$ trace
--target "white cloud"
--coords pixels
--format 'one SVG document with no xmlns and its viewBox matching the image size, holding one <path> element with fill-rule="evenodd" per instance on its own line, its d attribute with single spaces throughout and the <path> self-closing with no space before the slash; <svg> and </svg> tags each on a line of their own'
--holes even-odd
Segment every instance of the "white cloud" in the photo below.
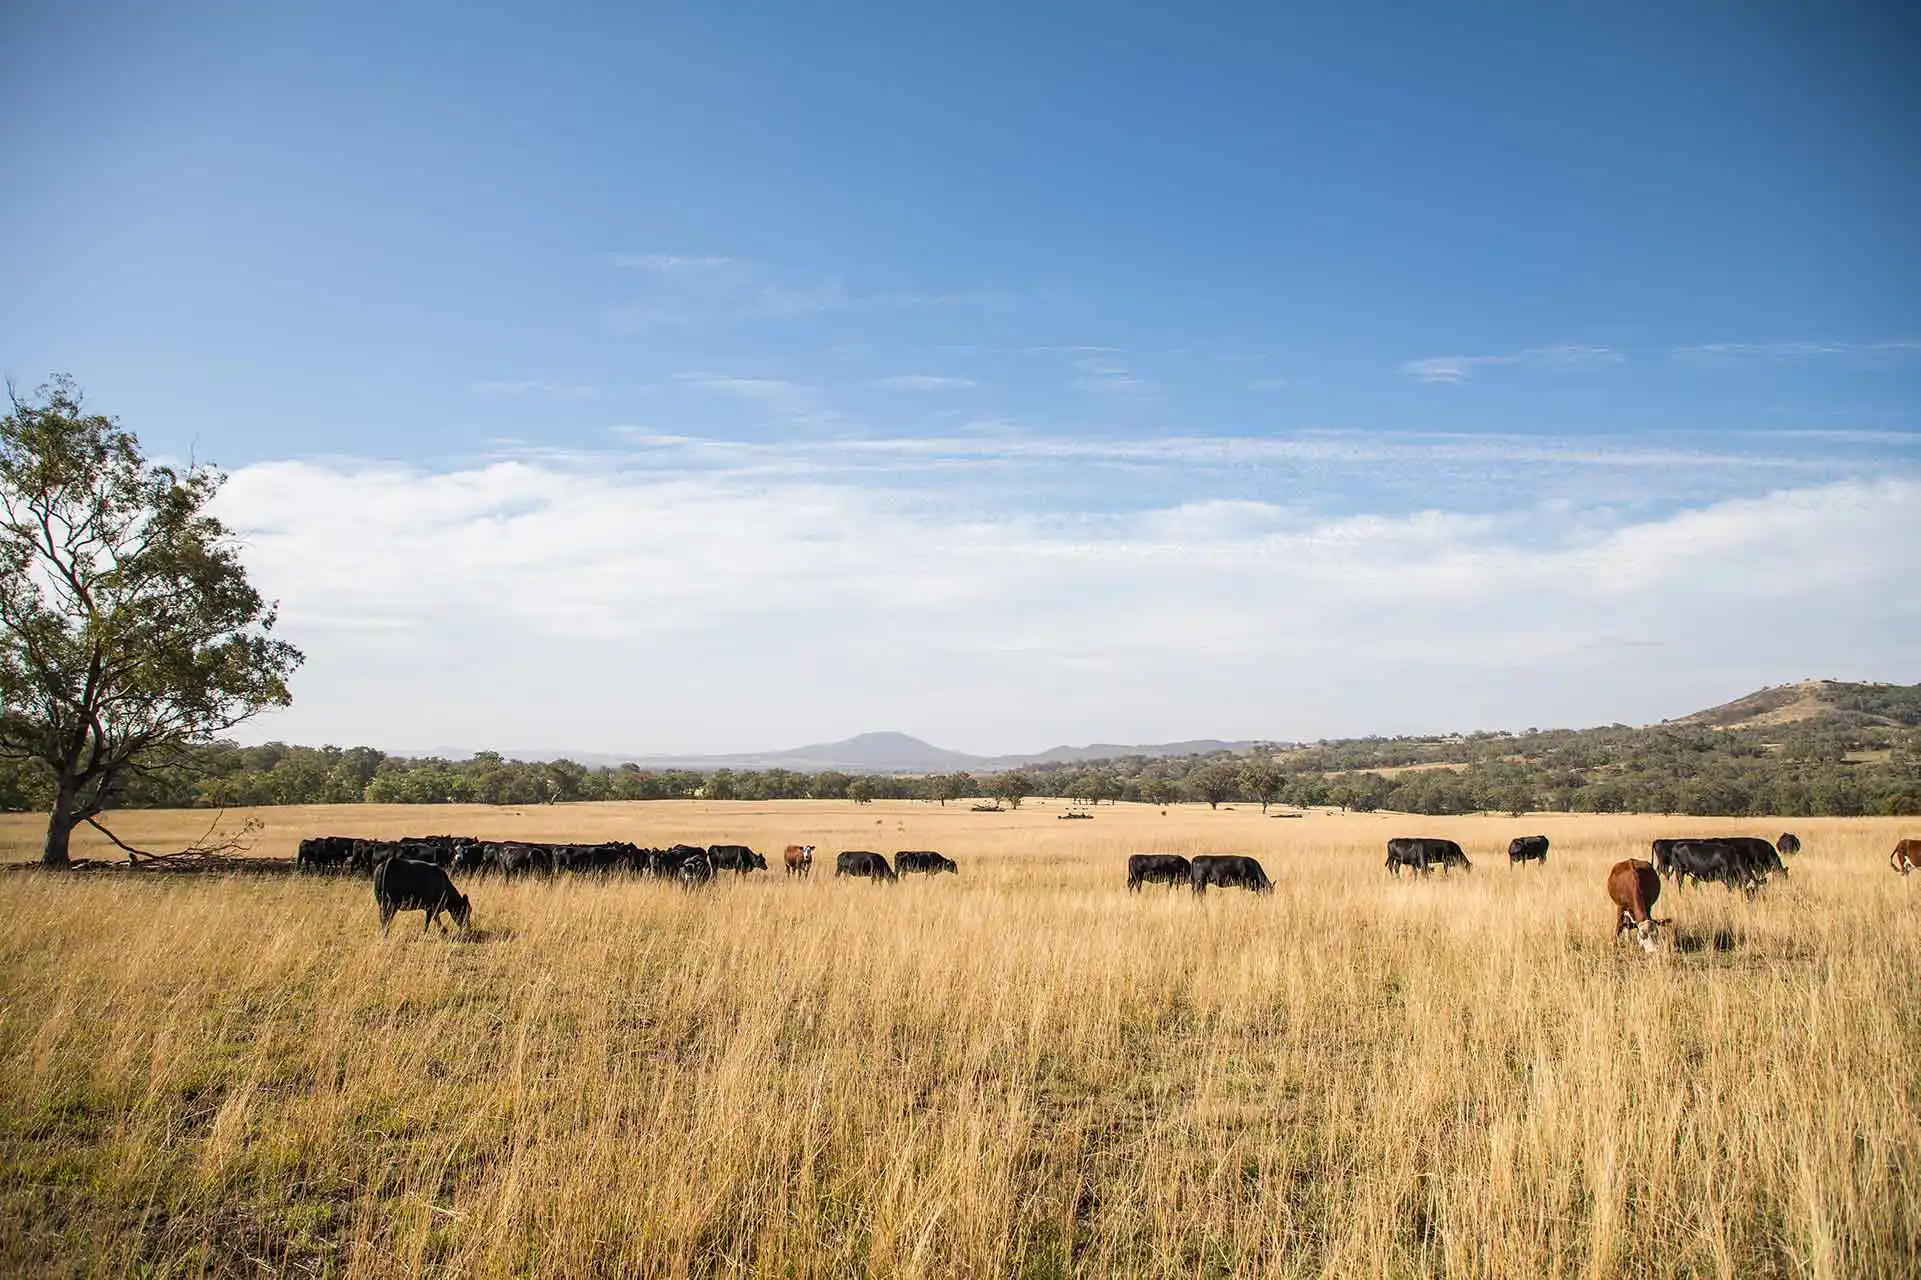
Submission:
<svg viewBox="0 0 1921 1280">
<path fill-rule="evenodd" d="M 1764 362 L 1808 360 L 1832 356 L 1900 356 L 1921 352 L 1921 339 L 1897 339 L 1870 343 L 1857 343 L 1826 341 L 1798 341 L 1767 343 L 1720 342 L 1675 348 L 1673 354 L 1678 359 L 1712 362 L 1760 361 Z"/>
<path fill-rule="evenodd" d="M 595 388 L 585 384 L 573 384 L 536 380 L 489 380 L 474 384 L 473 390 L 479 394 L 499 396 L 536 395 L 558 398 L 585 398 L 593 395 Z"/>
<path fill-rule="evenodd" d="M 549 459 L 504 460 L 445 473 L 369 463 L 273 462 L 235 471 L 220 510 L 246 536 L 256 581 L 283 603 L 283 630 L 311 654 L 294 709 L 259 731 L 304 740 L 533 745 L 629 751 L 719 749 L 787 744 L 891 724 L 973 750 L 1016 750 L 1062 739 L 1142 740 L 1203 734 L 1297 737 L 1339 732 L 1656 719 L 1751 684 L 1852 668 L 1878 678 L 1916 678 L 1921 611 L 1908 588 L 1921 569 L 1921 546 L 1905 529 L 1921 485 L 1904 479 L 1793 489 L 1632 521 L 1606 511 L 1517 506 L 1494 515 L 1425 511 L 1328 517 L 1266 501 L 1200 501 L 1082 515 L 1000 511 L 922 490 Z"/>
<path fill-rule="evenodd" d="M 1402 372 L 1422 381 L 1452 383 L 1464 382 L 1483 369 L 1505 366 L 1530 366 L 1562 371 L 1592 369 L 1622 362 L 1625 357 L 1610 348 L 1581 345 L 1557 345 L 1501 355 L 1430 357 L 1407 362 L 1401 366 Z"/>
<path fill-rule="evenodd" d="M 918 374 L 888 376 L 877 381 L 879 385 L 891 389 L 925 391 L 932 391 L 970 388 L 978 384 L 972 379 L 962 377 Z"/>
<path fill-rule="evenodd" d="M 616 266 L 666 274 L 680 274 L 721 271 L 739 266 L 738 260 L 722 255 L 687 255 L 654 253 L 641 255 L 617 255 L 614 260 Z"/>
</svg>

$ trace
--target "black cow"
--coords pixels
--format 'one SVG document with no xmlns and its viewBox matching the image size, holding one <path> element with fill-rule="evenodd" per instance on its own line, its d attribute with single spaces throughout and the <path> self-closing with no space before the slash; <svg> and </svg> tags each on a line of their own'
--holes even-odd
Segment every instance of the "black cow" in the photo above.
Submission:
<svg viewBox="0 0 1921 1280">
<path fill-rule="evenodd" d="M 488 842 L 483 847 L 483 855 L 492 868 L 507 877 L 550 874 L 553 869 L 552 850 L 546 845 L 523 842 Z"/>
<path fill-rule="evenodd" d="M 884 856 L 876 852 L 866 851 L 847 851 L 839 854 L 836 861 L 836 877 L 846 876 L 863 877 L 884 881 L 894 881 L 897 875 Z"/>
<path fill-rule="evenodd" d="M 713 845 L 708 850 L 708 855 L 718 870 L 731 870 L 743 875 L 755 870 L 767 870 L 768 866 L 764 857 L 745 845 Z"/>
<path fill-rule="evenodd" d="M 1770 842 L 1755 837 L 1710 837 L 1656 840 L 1652 842 L 1653 863 L 1658 873 L 1675 879 L 1678 888 L 1690 881 L 1719 883 L 1730 890 L 1739 887 L 1752 894 L 1764 885 L 1769 875 L 1776 871 L 1786 872 Z"/>
<path fill-rule="evenodd" d="M 904 875 L 911 873 L 958 873 L 958 866 L 954 861 L 935 851 L 922 850 L 918 851 L 900 851 L 895 854 L 894 863 L 897 873 Z"/>
<path fill-rule="evenodd" d="M 352 837 L 323 836 L 302 839 L 297 847 L 295 866 L 297 871 L 306 874 L 340 874 L 351 870 L 355 841 Z"/>
<path fill-rule="evenodd" d="M 469 900 L 456 890 L 442 868 L 432 863 L 394 857 L 381 862 L 373 873 L 373 891 L 380 915 L 382 933 L 386 933 L 395 914 L 403 910 L 422 910 L 425 914 L 424 933 L 444 910 L 463 931 L 469 926 L 471 911 Z"/>
<path fill-rule="evenodd" d="M 1173 885 L 1190 884 L 1192 868 L 1189 860 L 1181 855 L 1151 853 L 1131 855 L 1127 863 L 1127 888 L 1137 893 L 1142 883 L 1163 883 Z"/>
<path fill-rule="evenodd" d="M 1801 850 L 1802 844 L 1797 835 L 1791 832 L 1784 832 L 1775 843 L 1775 847 L 1778 853 L 1785 856 L 1797 855 Z"/>
<path fill-rule="evenodd" d="M 1204 855 L 1191 860 L 1190 881 L 1194 894 L 1204 894 L 1209 885 L 1246 888 L 1258 893 L 1272 893 L 1272 885 L 1260 863 L 1254 858 L 1242 855 Z"/>
<path fill-rule="evenodd" d="M 1517 837 L 1512 840 L 1508 848 L 1508 854 L 1511 865 L 1533 861 L 1537 861 L 1544 865 L 1548 859 L 1549 847 L 1549 838 L 1543 835 Z"/>
<path fill-rule="evenodd" d="M 1446 869 L 1455 866 L 1471 871 L 1472 865 L 1458 843 L 1450 839 L 1432 838 L 1392 838 L 1387 843 L 1386 868 L 1398 876 L 1404 866 L 1424 875 L 1430 873 L 1436 865 Z"/>
</svg>

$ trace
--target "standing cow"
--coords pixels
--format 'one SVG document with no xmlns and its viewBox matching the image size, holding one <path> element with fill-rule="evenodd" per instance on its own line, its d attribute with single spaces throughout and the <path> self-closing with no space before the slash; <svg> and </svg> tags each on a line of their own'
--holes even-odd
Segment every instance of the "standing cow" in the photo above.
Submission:
<svg viewBox="0 0 1921 1280">
<path fill-rule="evenodd" d="M 810 875 L 813 862 L 815 846 L 790 844 L 783 851 L 783 861 L 788 875 L 806 877 Z"/>
<path fill-rule="evenodd" d="M 754 870 L 767 870 L 767 863 L 764 857 L 745 845 L 713 845 L 706 852 L 717 870 L 731 870 L 743 876 Z"/>
<path fill-rule="evenodd" d="M 1508 852 L 1511 866 L 1528 862 L 1538 862 L 1544 866 L 1548 860 L 1549 838 L 1544 835 L 1516 837 L 1509 843 Z"/>
<path fill-rule="evenodd" d="M 1473 866 L 1458 843 L 1450 839 L 1432 838 L 1404 838 L 1391 838 L 1387 843 L 1386 869 L 1399 876 L 1403 866 L 1426 875 L 1437 865 L 1445 869 L 1455 866 L 1471 871 Z"/>
<path fill-rule="evenodd" d="M 1190 875 L 1191 890 L 1197 895 L 1203 895 L 1210 885 L 1221 887 L 1240 887 L 1259 893 L 1271 893 L 1273 886 L 1260 863 L 1254 858 L 1242 855 L 1203 855 L 1192 860 Z"/>
<path fill-rule="evenodd" d="M 1127 889 L 1137 893 L 1143 883 L 1163 883 L 1173 885 L 1189 884 L 1191 879 L 1191 865 L 1188 859 L 1180 855 L 1160 853 L 1130 855 L 1127 864 Z"/>
<path fill-rule="evenodd" d="M 457 891 L 442 868 L 432 863 L 394 857 L 380 862 L 373 874 L 373 890 L 380 916 L 382 934 L 387 933 L 395 913 L 404 910 L 422 910 L 425 914 L 423 933 L 430 928 L 443 911 L 463 930 L 468 928 L 471 912 L 469 900 Z"/>
<path fill-rule="evenodd" d="M 938 874 L 943 873 L 958 874 L 957 863 L 936 851 L 926 850 L 897 851 L 893 861 L 898 874 L 921 873 Z"/>
<path fill-rule="evenodd" d="M 896 873 L 882 854 L 870 851 L 847 851 L 839 854 L 836 860 L 836 877 L 847 876 L 868 878 L 888 882 L 896 880 Z"/>
<path fill-rule="evenodd" d="M 1659 928 L 1671 922 L 1652 918 L 1651 910 L 1660 895 L 1660 878 L 1651 863 L 1637 859 L 1626 859 L 1611 867 L 1607 882 L 1608 893 L 1616 909 L 1616 936 L 1633 929 L 1639 944 L 1648 953 L 1655 952 Z"/>
</svg>

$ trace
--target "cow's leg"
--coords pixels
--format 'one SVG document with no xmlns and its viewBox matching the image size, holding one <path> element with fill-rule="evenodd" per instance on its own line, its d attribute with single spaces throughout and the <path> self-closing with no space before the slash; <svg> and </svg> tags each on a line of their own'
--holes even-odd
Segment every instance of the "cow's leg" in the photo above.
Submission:
<svg viewBox="0 0 1921 1280">
<path fill-rule="evenodd" d="M 382 903 L 380 907 L 381 929 L 383 936 L 389 932 L 390 926 L 395 913 L 395 909 L 388 904 Z"/>
</svg>

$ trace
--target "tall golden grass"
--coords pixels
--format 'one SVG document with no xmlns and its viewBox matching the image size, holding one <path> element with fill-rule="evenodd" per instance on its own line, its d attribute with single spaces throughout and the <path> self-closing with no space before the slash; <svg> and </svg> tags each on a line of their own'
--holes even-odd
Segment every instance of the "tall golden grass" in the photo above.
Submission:
<svg viewBox="0 0 1921 1280">
<path fill-rule="evenodd" d="M 1674 936 L 1653 958 L 1614 938 L 1604 873 L 1659 833 L 1777 830 L 1759 824 L 1641 818 L 1426 819 L 1103 806 L 1095 822 L 1057 822 L 1057 804 L 1010 813 L 799 803 L 582 806 L 522 811 L 357 808 L 267 811 L 262 853 L 287 854 L 298 834 L 428 832 L 818 844 L 824 857 L 811 884 L 766 874 L 693 892 L 654 882 L 469 883 L 478 931 L 465 941 L 399 924 L 383 939 L 364 881 L 0 875 L 0 1270 L 20 1274 L 1183 1276 L 1914 1276 L 1921 1246 L 1921 880 L 1889 873 L 1895 822 L 1798 821 L 1807 852 L 1755 903 L 1713 888 L 1662 897 Z M 1124 855 L 1150 849 L 1254 852 L 1277 883 L 1273 896 L 1123 890 Z M 960 859 L 961 875 L 891 887 L 831 879 L 833 851 L 929 847 Z M 1383 873 L 1383 840 L 1394 834 L 1451 834 L 1477 858 L 1474 874 L 1399 883 Z M 136 814 L 124 824 L 140 840 L 198 834 L 196 814 Z M 1508 836 L 1539 830 L 1555 842 L 1546 868 L 1508 868 Z M 0 851 L 31 856 L 34 824 L 7 819 Z"/>
</svg>

